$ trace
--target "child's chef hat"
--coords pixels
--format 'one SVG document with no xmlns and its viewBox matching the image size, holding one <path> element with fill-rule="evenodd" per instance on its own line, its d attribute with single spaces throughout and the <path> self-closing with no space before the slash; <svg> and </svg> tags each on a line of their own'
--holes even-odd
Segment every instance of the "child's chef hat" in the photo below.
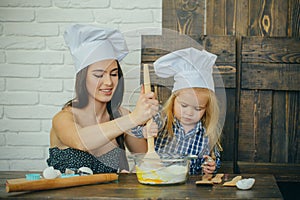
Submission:
<svg viewBox="0 0 300 200">
<path fill-rule="evenodd" d="M 213 70 L 213 66 L 217 58 L 217 56 L 204 50 L 201 51 L 197 49 L 193 48 L 187 48 L 185 49 L 177 50 L 159 58 L 159 59 L 154 62 L 154 66 L 155 72 L 159 77 L 166 78 L 174 76 L 174 81 L 173 92 L 180 89 L 198 87 L 203 88 L 207 88 L 214 91 L 214 83 L 212 74 Z"/>
<path fill-rule="evenodd" d="M 116 29 L 100 28 L 93 26 L 89 25 L 85 25 L 75 24 L 66 29 L 64 36 L 65 41 L 70 50 L 71 54 L 72 54 L 76 70 L 76 73 L 89 65 L 102 60 L 111 59 L 115 59 L 120 61 L 128 54 L 128 50 L 125 39 L 121 33 Z"/>
</svg>

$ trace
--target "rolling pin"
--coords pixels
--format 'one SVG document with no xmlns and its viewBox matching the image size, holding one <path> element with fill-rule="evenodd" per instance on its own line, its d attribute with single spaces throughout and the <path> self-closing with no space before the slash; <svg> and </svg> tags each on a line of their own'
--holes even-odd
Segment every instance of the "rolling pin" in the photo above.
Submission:
<svg viewBox="0 0 300 200">
<path fill-rule="evenodd" d="M 108 173 L 106 174 L 98 174 L 83 176 L 77 176 L 65 178 L 46 179 L 32 180 L 33 181 L 24 179 L 26 178 L 16 179 L 11 179 L 6 181 L 6 192 L 32 191 L 37 190 L 42 190 L 53 189 L 70 187 L 77 186 L 93 184 L 113 181 L 118 180 L 118 175 L 114 173 Z"/>
</svg>

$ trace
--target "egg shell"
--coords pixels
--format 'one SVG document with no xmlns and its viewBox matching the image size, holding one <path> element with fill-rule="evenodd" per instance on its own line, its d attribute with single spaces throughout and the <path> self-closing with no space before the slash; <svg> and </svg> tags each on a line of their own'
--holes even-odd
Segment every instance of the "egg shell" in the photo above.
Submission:
<svg viewBox="0 0 300 200">
<path fill-rule="evenodd" d="M 255 180 L 254 178 L 246 178 L 248 179 L 243 179 L 238 181 L 236 184 L 237 188 L 243 190 L 248 190 L 248 189 L 252 188 L 253 184 L 254 186 Z"/>
<path fill-rule="evenodd" d="M 57 178 L 61 175 L 60 171 L 55 169 L 51 166 L 52 167 L 46 167 L 48 168 L 44 169 L 43 173 L 43 177 L 46 179 L 53 179 Z"/>
<path fill-rule="evenodd" d="M 82 167 L 78 169 L 79 173 L 82 172 L 84 176 L 85 175 L 93 175 L 93 171 L 88 167 Z"/>
</svg>

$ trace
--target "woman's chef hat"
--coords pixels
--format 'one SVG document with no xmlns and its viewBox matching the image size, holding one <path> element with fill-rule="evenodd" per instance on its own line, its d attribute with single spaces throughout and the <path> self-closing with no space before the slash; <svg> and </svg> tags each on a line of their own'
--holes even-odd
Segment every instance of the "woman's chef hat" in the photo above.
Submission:
<svg viewBox="0 0 300 200">
<path fill-rule="evenodd" d="M 121 33 L 116 29 L 100 28 L 93 26 L 89 25 L 85 25 L 75 24 L 66 29 L 64 36 L 65 41 L 70 51 L 73 58 L 76 70 L 76 73 L 89 65 L 102 60 L 111 59 L 115 59 L 120 61 L 128 54 L 128 50 L 125 39 Z"/>
<path fill-rule="evenodd" d="M 154 66 L 155 72 L 159 77 L 166 78 L 174 76 L 174 84 L 172 92 L 176 91 L 180 89 L 197 87 L 202 88 L 207 88 L 214 91 L 214 82 L 212 74 L 214 64 L 217 58 L 217 56 L 204 50 L 201 51 L 197 49 L 193 48 L 187 48 L 185 49 L 177 50 L 159 58 L 159 59 L 154 62 Z"/>
</svg>

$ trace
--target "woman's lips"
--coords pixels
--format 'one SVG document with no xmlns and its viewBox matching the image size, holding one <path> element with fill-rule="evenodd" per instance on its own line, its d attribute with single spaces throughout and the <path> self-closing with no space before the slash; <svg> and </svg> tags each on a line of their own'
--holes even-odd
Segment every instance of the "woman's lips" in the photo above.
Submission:
<svg viewBox="0 0 300 200">
<path fill-rule="evenodd" d="M 112 93 L 112 89 L 100 89 L 100 92 L 104 93 L 106 95 L 111 95 Z"/>
</svg>

